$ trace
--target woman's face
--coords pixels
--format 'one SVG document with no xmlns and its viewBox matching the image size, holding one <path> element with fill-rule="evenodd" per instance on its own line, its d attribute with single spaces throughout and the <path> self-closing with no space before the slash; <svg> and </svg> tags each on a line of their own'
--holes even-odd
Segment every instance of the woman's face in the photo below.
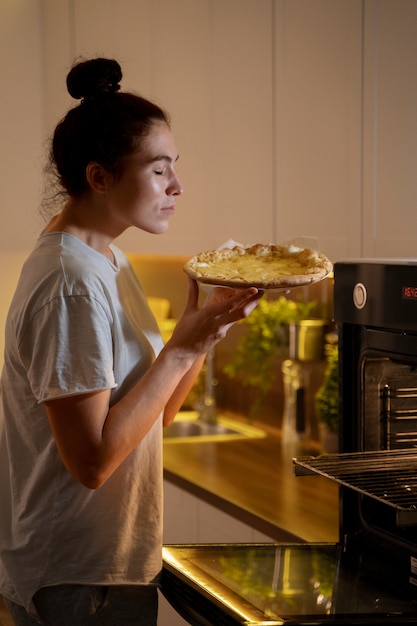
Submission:
<svg viewBox="0 0 417 626">
<path fill-rule="evenodd" d="M 165 232 L 168 228 L 170 217 L 174 214 L 176 198 L 183 190 L 179 179 L 175 171 L 175 165 L 178 155 L 171 130 L 165 122 L 155 121 L 148 134 L 142 141 L 140 150 L 127 157 L 120 178 L 112 183 L 108 191 L 108 199 L 112 220 L 122 228 L 121 232 L 130 226 L 134 226 L 147 232 L 157 234 Z"/>
</svg>

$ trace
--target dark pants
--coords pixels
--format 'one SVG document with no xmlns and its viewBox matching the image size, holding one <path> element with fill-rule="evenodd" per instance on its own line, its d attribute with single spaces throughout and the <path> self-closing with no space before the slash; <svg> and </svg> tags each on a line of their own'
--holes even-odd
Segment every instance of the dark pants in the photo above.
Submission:
<svg viewBox="0 0 417 626">
<path fill-rule="evenodd" d="M 153 586 L 136 586 L 132 585 L 120 586 L 59 585 L 40 589 L 35 595 L 33 600 L 39 616 L 39 621 L 31 615 L 21 606 L 13 603 L 5 598 L 6 603 L 13 620 L 17 626 L 156 626 L 157 622 L 158 602 L 157 588 Z"/>
</svg>

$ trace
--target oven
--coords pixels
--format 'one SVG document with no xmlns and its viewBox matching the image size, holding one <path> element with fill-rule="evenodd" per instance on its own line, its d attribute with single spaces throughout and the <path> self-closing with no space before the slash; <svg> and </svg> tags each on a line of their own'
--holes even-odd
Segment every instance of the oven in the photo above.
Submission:
<svg viewBox="0 0 417 626">
<path fill-rule="evenodd" d="M 334 268 L 334 317 L 338 329 L 339 345 L 340 453 L 293 459 L 295 473 L 299 476 L 318 474 L 338 483 L 340 496 L 340 541 L 336 544 L 284 544 L 205 546 L 178 546 L 165 548 L 165 585 L 173 605 L 195 626 L 299 624 L 417 624 L 417 260 L 365 260 L 337 262 Z"/>
<path fill-rule="evenodd" d="M 334 316 L 338 326 L 339 339 L 340 399 L 340 456 L 297 461 L 297 473 L 318 472 L 340 483 L 341 515 L 341 540 L 346 547 L 371 553 L 379 561 L 386 563 L 396 583 L 417 592 L 417 261 L 404 261 L 371 260 L 367 261 L 335 263 Z"/>
</svg>

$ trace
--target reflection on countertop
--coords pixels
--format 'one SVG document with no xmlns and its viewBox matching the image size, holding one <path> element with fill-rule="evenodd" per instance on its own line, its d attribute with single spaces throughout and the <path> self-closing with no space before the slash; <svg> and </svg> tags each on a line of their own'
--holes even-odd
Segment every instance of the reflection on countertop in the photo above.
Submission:
<svg viewBox="0 0 417 626">
<path fill-rule="evenodd" d="M 249 439 L 265 437 L 267 434 L 265 430 L 244 422 L 232 419 L 221 414 L 217 415 L 213 421 L 211 420 L 202 419 L 197 411 L 180 411 L 174 422 L 163 430 L 164 443 L 173 443 L 198 442 L 223 442 L 241 439 Z"/>
</svg>

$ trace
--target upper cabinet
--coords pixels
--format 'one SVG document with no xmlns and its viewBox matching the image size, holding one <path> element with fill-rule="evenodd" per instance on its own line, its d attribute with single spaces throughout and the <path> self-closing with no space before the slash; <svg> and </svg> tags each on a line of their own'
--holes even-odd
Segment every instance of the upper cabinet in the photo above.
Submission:
<svg viewBox="0 0 417 626">
<path fill-rule="evenodd" d="M 362 0 L 294 0 L 280 0 L 275 3 L 276 8 L 274 38 L 275 55 L 274 90 L 276 165 L 274 175 L 276 194 L 276 219 L 275 236 L 278 241 L 300 235 L 317 237 L 320 249 L 333 259 L 360 255 L 361 153 L 361 122 Z"/>
<path fill-rule="evenodd" d="M 178 171 L 185 189 L 168 233 L 159 237 L 130 230 L 120 238 L 119 245 L 130 251 L 186 255 L 217 246 L 230 238 L 243 242 L 283 242 L 299 237 L 312 237 L 333 260 L 350 257 L 412 255 L 415 249 L 416 218 L 415 205 L 417 177 L 414 173 L 417 147 L 417 77 L 411 64 L 417 56 L 417 3 L 413 0 L 179 0 L 119 0 L 116 7 L 113 0 L 42 0 L 44 37 L 47 131 L 71 104 L 65 92 L 65 75 L 74 58 L 100 55 L 118 58 L 124 71 L 123 86 L 155 100 L 169 111 L 179 154 Z"/>
<path fill-rule="evenodd" d="M 364 51 L 363 132 L 363 255 L 371 257 L 417 257 L 417 73 L 415 68 L 417 56 L 417 2 L 413 0 L 366 0 L 364 15 L 365 32 Z"/>
</svg>

